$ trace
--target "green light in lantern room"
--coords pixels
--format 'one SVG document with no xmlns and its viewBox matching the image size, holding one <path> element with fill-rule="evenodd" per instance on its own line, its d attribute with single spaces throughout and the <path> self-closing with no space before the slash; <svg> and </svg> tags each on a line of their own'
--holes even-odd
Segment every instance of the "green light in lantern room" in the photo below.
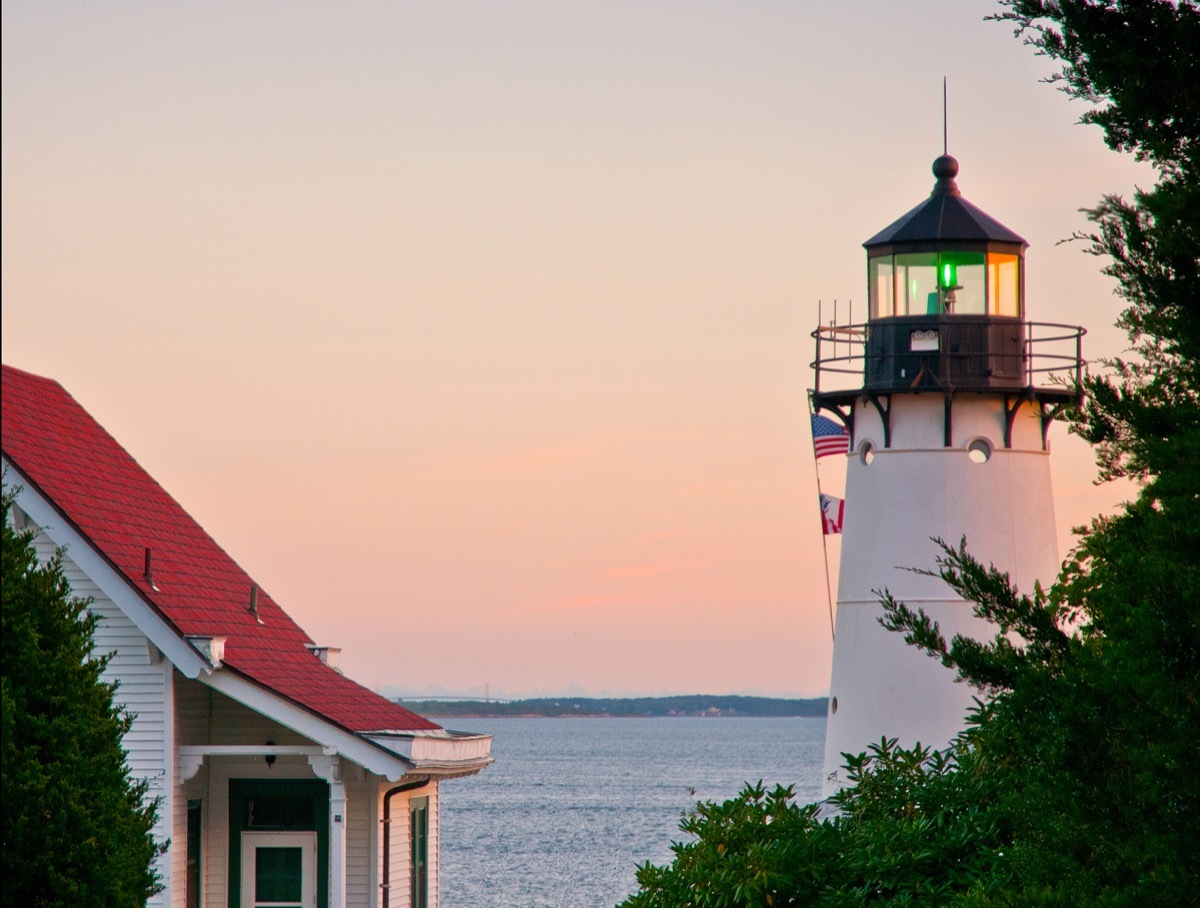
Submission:
<svg viewBox="0 0 1200 908">
<path fill-rule="evenodd" d="M 956 263 L 949 260 L 942 260 L 940 271 L 941 285 L 943 289 L 949 289 L 957 286 Z"/>
</svg>

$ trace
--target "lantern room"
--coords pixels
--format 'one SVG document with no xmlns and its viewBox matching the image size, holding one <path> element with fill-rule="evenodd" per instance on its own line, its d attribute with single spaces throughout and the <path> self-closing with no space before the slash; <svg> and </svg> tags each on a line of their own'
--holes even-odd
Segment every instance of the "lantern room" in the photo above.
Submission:
<svg viewBox="0 0 1200 908">
<path fill-rule="evenodd" d="M 959 167 L 955 158 L 943 154 L 933 162 L 935 185 L 929 198 L 867 241 L 869 320 L 865 383 L 872 390 L 959 387 L 1007 387 L 1023 379 L 1024 260 L 1025 240 L 961 197 L 955 180 Z"/>
<path fill-rule="evenodd" d="M 1031 402 L 1042 416 L 1043 435 L 1052 417 L 1047 407 L 1076 401 L 1082 368 L 1082 327 L 1028 321 L 1025 304 L 1025 240 L 962 197 L 955 180 L 960 165 L 946 153 L 933 162 L 934 189 L 927 199 L 863 244 L 867 252 L 868 312 L 866 324 L 834 320 L 819 325 L 812 335 L 817 344 L 811 400 L 815 409 L 834 411 L 853 434 L 858 404 L 871 406 L 883 418 L 884 446 L 890 447 L 891 399 L 896 395 L 940 394 L 945 400 L 944 437 L 950 446 L 954 400 L 998 395 L 1006 412 L 1005 447 L 1010 444 L 1013 420 L 1022 403 Z"/>
<path fill-rule="evenodd" d="M 959 166 L 953 157 L 946 155 L 936 158 L 932 169 L 937 181 L 927 200 L 864 243 L 868 257 L 870 318 L 937 315 L 980 315 L 1023 318 L 1023 258 L 1026 241 L 962 198 L 955 181 Z"/>
</svg>

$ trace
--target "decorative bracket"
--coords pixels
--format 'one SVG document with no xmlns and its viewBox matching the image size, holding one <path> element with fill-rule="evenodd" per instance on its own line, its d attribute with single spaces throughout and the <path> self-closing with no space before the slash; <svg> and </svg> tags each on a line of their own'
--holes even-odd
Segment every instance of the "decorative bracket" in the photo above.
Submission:
<svg viewBox="0 0 1200 908">
<path fill-rule="evenodd" d="M 1040 414 L 1042 443 L 1042 447 L 1044 451 L 1048 449 L 1048 431 L 1050 426 L 1061 413 L 1068 408 L 1068 405 L 1063 404 L 1053 407 L 1047 407 L 1045 401 L 1039 401 L 1040 405 Z"/>
<path fill-rule="evenodd" d="M 180 753 L 178 761 L 177 778 L 177 782 L 185 782 L 195 777 L 204 762 L 204 754 L 200 753 Z"/>
<path fill-rule="evenodd" d="M 880 417 L 884 433 L 884 449 L 890 448 L 891 437 L 890 420 L 890 395 L 886 395 L 870 394 L 864 393 L 862 399 L 874 406 Z M 881 402 L 886 398 L 887 404 L 886 406 Z"/>
<path fill-rule="evenodd" d="M 853 445 L 854 429 L 854 409 L 852 404 L 843 406 L 830 403 L 815 405 L 814 412 L 819 412 L 822 410 L 827 410 L 833 412 L 847 429 L 851 437 L 851 446 Z"/>
<path fill-rule="evenodd" d="M 332 784 L 340 784 L 342 780 L 342 770 L 340 760 L 337 754 L 337 749 L 332 747 L 325 747 L 320 755 L 312 754 L 308 755 L 308 761 L 315 775 L 320 778 Z"/>
<path fill-rule="evenodd" d="M 1004 445 L 1005 449 L 1011 449 L 1013 429 L 1016 415 L 1022 405 L 1028 399 L 1026 395 L 1011 395 L 1005 394 L 1004 399 L 1005 422 L 1004 439 Z"/>
</svg>

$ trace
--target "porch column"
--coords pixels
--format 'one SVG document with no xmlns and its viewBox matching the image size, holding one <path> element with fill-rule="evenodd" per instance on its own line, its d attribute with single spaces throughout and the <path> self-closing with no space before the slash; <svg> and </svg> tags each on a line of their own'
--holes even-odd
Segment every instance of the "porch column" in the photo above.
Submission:
<svg viewBox="0 0 1200 908">
<path fill-rule="evenodd" d="M 346 797 L 339 759 L 334 748 L 326 748 L 321 756 L 312 755 L 308 758 L 314 774 L 328 782 L 330 791 L 329 814 L 329 908 L 344 908 L 346 899 Z"/>
</svg>

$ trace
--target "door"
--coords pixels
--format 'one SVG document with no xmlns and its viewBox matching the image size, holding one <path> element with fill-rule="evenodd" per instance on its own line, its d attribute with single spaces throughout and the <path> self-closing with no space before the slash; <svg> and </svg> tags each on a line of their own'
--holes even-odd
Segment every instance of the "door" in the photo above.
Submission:
<svg viewBox="0 0 1200 908">
<path fill-rule="evenodd" d="M 241 908 L 317 908 L 317 881 L 316 868 L 317 834 L 310 831 L 277 831 L 273 832 L 242 832 L 241 837 Z"/>
</svg>

